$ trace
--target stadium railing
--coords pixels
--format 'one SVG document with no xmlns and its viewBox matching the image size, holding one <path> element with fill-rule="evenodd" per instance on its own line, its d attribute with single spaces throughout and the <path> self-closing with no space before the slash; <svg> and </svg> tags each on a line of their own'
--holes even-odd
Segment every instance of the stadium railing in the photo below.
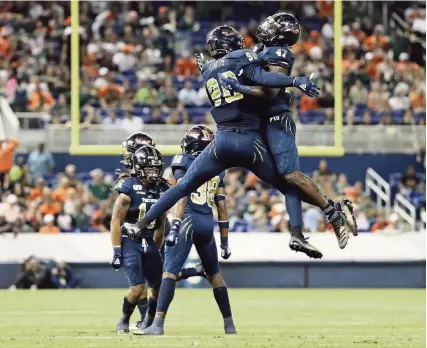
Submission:
<svg viewBox="0 0 427 348">
<path fill-rule="evenodd" d="M 371 196 L 373 192 L 376 196 L 377 211 L 385 211 L 387 217 L 390 213 L 391 205 L 391 189 L 389 183 L 385 180 L 372 168 L 368 168 L 366 175 L 365 184 L 365 192 L 367 196 Z"/>
<path fill-rule="evenodd" d="M 417 221 L 416 216 L 416 207 L 400 193 L 397 193 L 395 198 L 394 207 L 394 212 L 395 212 L 404 220 L 409 224 L 412 230 L 416 230 L 416 225 Z"/>
</svg>

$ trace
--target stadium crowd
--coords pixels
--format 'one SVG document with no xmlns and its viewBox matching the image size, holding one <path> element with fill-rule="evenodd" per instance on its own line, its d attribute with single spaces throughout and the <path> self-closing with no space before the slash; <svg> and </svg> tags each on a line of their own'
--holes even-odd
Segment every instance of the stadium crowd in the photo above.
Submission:
<svg viewBox="0 0 427 348">
<path fill-rule="evenodd" d="M 109 232 L 111 215 L 116 195 L 113 190 L 115 181 L 115 173 L 105 173 L 100 169 L 95 169 L 88 173 L 78 173 L 78 168 L 71 164 L 66 166 L 64 172 L 55 172 L 53 158 L 41 143 L 27 158 L 18 156 L 11 170 L 2 177 L 0 212 L 0 234 L 7 233 L 19 234 L 28 232 L 53 233 L 82 232 Z M 275 232 L 286 232 L 289 228 L 288 224 L 289 218 L 285 208 L 284 199 L 275 189 L 260 181 L 255 175 L 236 168 L 229 169 L 225 178 L 227 198 L 230 214 L 230 232 L 268 231 Z M 396 228 L 399 222 L 396 216 L 385 217 L 382 213 L 378 212 L 370 197 L 365 196 L 362 182 L 349 183 L 345 174 L 331 171 L 326 160 L 321 160 L 317 170 L 308 174 L 319 184 L 324 193 L 333 199 L 349 198 L 353 201 L 358 225 L 361 231 L 375 231 Z M 425 188 L 425 178 L 414 172 L 412 167 L 398 179 L 397 189 L 407 196 L 420 194 Z M 321 211 L 309 205 L 303 205 L 304 211 L 303 219 L 305 231 L 316 232 L 324 232 L 328 230 Z M 165 178 L 175 184 L 170 170 L 165 170 Z M 426 195 L 420 195 L 420 205 L 424 204 Z"/>
<path fill-rule="evenodd" d="M 320 99 L 310 99 L 294 90 L 293 115 L 301 123 L 329 124 L 333 122 L 333 51 L 333 3 L 328 1 L 305 2 L 301 5 L 287 2 L 257 2 L 230 3 L 172 2 L 167 4 L 152 2 L 80 2 L 81 121 L 87 124 L 101 124 L 140 131 L 145 124 L 211 123 L 208 98 L 200 79 L 193 52 L 202 51 L 206 34 L 218 23 L 228 23 L 239 28 L 249 48 L 257 42 L 255 35 L 258 20 L 273 12 L 284 11 L 294 13 L 304 27 L 300 42 L 293 47 L 296 57 L 293 75 L 309 75 L 314 71 L 322 91 Z M 349 124 L 425 124 L 425 64 L 419 51 L 418 35 L 425 35 L 425 9 L 406 1 L 402 6 L 390 4 L 390 11 L 402 12 L 406 25 L 387 30 L 375 20 L 375 14 L 381 11 L 382 2 L 371 3 L 343 2 L 343 26 L 342 30 L 345 121 Z M 0 2 L 0 87 L 15 111 L 47 111 L 52 117 L 30 122 L 31 127 L 42 127 L 46 121 L 55 124 L 68 123 L 70 116 L 70 44 L 71 22 L 69 2 Z"/>
</svg>

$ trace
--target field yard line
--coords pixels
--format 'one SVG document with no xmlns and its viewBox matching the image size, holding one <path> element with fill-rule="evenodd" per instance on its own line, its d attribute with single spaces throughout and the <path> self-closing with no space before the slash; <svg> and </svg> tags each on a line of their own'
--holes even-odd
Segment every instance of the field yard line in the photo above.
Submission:
<svg viewBox="0 0 427 348">
<path fill-rule="evenodd" d="M 29 310 L 27 311 L 0 311 L 0 314 L 9 315 L 24 315 L 26 316 L 31 315 L 35 315 L 39 316 L 41 314 L 57 314 L 61 315 L 68 314 L 74 315 L 72 314 L 104 314 L 109 312 L 96 311 L 80 310 L 41 310 L 33 311 Z"/>
</svg>

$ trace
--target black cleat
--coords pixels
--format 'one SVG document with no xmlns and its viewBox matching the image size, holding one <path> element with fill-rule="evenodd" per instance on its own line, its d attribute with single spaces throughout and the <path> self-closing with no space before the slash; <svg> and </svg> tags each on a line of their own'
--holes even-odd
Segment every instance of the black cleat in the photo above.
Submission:
<svg viewBox="0 0 427 348">
<path fill-rule="evenodd" d="M 344 199 L 341 204 L 342 210 L 346 217 L 349 228 L 353 235 L 353 236 L 357 236 L 359 232 L 356 220 L 354 213 L 352 202 L 348 199 Z"/>
<path fill-rule="evenodd" d="M 308 242 L 308 237 L 306 238 L 294 236 L 291 236 L 291 238 L 289 244 L 290 249 L 297 252 L 301 252 L 305 253 L 308 257 L 318 259 L 322 258 L 323 254 L 316 248 L 310 244 Z"/>
<path fill-rule="evenodd" d="M 337 238 L 338 242 L 340 248 L 343 249 L 345 248 L 348 242 L 349 238 L 349 232 L 350 228 L 349 228 L 345 214 L 342 212 L 337 211 L 337 215 L 335 219 L 331 220 L 330 223 L 332 227 Z"/>
</svg>

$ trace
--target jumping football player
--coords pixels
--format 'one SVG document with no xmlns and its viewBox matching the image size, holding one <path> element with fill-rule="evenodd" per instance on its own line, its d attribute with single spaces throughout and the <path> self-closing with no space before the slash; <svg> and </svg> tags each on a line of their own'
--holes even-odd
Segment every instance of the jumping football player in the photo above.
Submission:
<svg viewBox="0 0 427 348">
<path fill-rule="evenodd" d="M 188 169 L 186 175 L 158 201 L 147 215 L 134 226 L 130 226 L 128 233 L 135 236 L 144 234 L 144 228 L 152 221 L 160 216 L 181 198 L 189 194 L 206 182 L 226 169 L 232 167 L 243 167 L 253 172 L 256 176 L 278 188 L 286 197 L 286 203 L 291 221 L 291 226 L 301 226 L 302 213 L 300 204 L 288 204 L 291 199 L 299 201 L 301 196 L 305 202 L 304 193 L 285 183 L 278 174 L 274 163 L 261 137 L 259 116 L 261 113 L 259 101 L 255 98 L 245 98 L 243 94 L 231 91 L 221 86 L 219 80 L 220 75 L 238 79 L 241 84 L 258 85 L 275 88 L 290 87 L 297 87 L 309 96 L 315 97 L 319 95 L 319 88 L 307 77 L 296 78 L 280 74 L 268 72 L 263 70 L 255 53 L 246 49 L 242 36 L 233 28 L 229 26 L 221 26 L 216 28 L 208 35 L 207 44 L 210 55 L 215 58 L 202 66 L 202 75 L 213 107 L 211 112 L 217 124 L 217 131 L 214 141 L 202 152 Z M 345 215 L 337 211 L 334 205 L 328 202 L 328 206 L 324 210 L 336 233 L 340 235 L 341 240 L 348 238 L 348 229 Z M 322 257 L 321 253 L 304 240 L 299 240 L 301 250 L 311 257 Z M 299 209 L 296 213 L 293 209 Z"/>
<path fill-rule="evenodd" d="M 279 174 L 288 183 L 296 186 L 311 199 L 310 203 L 324 210 L 328 207 L 328 202 L 335 203 L 325 197 L 316 183 L 300 171 L 298 150 L 295 142 L 296 126 L 290 111 L 291 94 L 284 89 L 272 91 L 265 88 L 241 85 L 237 79 L 225 78 L 221 74 L 220 81 L 226 88 L 230 88 L 236 92 L 254 96 L 260 96 L 265 97 L 265 106 L 261 121 L 265 129 L 269 148 L 273 156 Z M 300 25 L 298 21 L 293 15 L 285 13 L 279 13 L 268 17 L 259 25 L 256 34 L 261 43 L 256 48 L 257 55 L 264 67 L 267 63 L 269 71 L 291 75 L 292 68 L 295 58 L 290 48 L 299 40 L 300 32 Z M 345 214 L 351 231 L 354 236 L 358 234 L 351 200 L 345 199 L 340 207 Z M 345 242 L 338 233 L 337 238 L 341 248 Z"/>
<path fill-rule="evenodd" d="M 146 329 L 134 332 L 135 334 L 154 335 L 164 335 L 164 323 L 167 312 L 174 296 L 177 276 L 179 271 L 184 264 L 194 244 L 202 262 L 203 267 L 213 288 L 213 293 L 224 321 L 224 329 L 226 334 L 235 334 L 236 332 L 232 317 L 228 291 L 220 272 L 217 249 L 214 237 L 214 219 L 212 211 L 213 204 L 217 206 L 221 240 L 220 246 L 222 250 L 221 255 L 224 259 L 228 259 L 231 254 L 228 244 L 228 229 L 229 225 L 225 191 L 223 181 L 224 173 L 218 174 L 186 197 L 182 198 L 176 205 L 175 218 L 171 221 L 172 229 L 166 240 L 166 247 L 163 278 L 159 294 L 156 315 L 152 325 Z M 181 143 L 183 153 L 175 156 L 172 162 L 173 174 L 177 181 L 181 180 L 192 163 L 213 139 L 213 133 L 206 126 L 198 125 L 191 128 L 184 137 Z"/>
<path fill-rule="evenodd" d="M 156 146 L 151 136 L 145 133 L 139 132 L 131 135 L 123 142 L 123 159 L 121 162 L 127 170 L 127 172 L 121 172 L 117 181 L 117 186 L 120 186 L 125 178 L 137 178 L 134 161 L 134 155 L 138 149 L 145 145 Z M 148 304 L 148 297 L 146 285 L 142 285 L 142 292 L 140 297 L 137 302 L 137 306 L 141 316 L 141 319 L 135 324 L 136 328 L 144 328 L 147 324 L 143 322 L 146 315 Z M 190 277 L 199 276 L 205 277 L 205 273 L 201 264 L 191 267 L 182 269 L 178 276 L 177 281 L 190 278 Z M 170 225 L 168 219 L 165 219 L 164 233 L 166 237 L 170 230 Z M 122 253 L 122 249 L 114 249 L 113 245 L 114 257 L 121 258 Z M 162 260 L 164 260 L 164 243 L 162 243 L 160 250 L 162 256 Z M 120 268 L 121 264 L 112 263 L 111 264 L 113 268 L 118 269 Z M 130 331 L 126 330 L 122 330 L 118 333 L 126 333 Z M 116 190 L 120 193 L 120 189 Z"/>
</svg>

